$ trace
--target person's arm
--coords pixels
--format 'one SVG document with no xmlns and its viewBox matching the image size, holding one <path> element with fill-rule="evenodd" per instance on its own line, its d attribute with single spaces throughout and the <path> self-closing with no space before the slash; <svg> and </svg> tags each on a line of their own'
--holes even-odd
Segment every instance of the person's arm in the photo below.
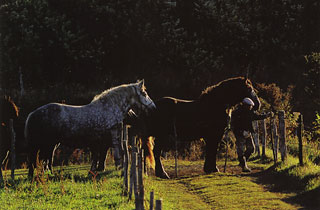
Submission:
<svg viewBox="0 0 320 210">
<path fill-rule="evenodd" d="M 251 118 L 253 121 L 256 120 L 262 120 L 266 118 L 271 117 L 273 116 L 273 112 L 269 112 L 265 114 L 260 114 L 254 111 L 252 111 L 251 114 Z"/>
</svg>

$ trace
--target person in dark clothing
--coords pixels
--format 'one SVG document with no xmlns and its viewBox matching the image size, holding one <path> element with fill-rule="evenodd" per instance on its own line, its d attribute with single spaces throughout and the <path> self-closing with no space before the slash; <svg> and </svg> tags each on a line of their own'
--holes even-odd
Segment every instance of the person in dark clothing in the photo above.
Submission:
<svg viewBox="0 0 320 210">
<path fill-rule="evenodd" d="M 243 172 L 248 172 L 252 171 L 248 167 L 246 162 L 249 158 L 252 153 L 254 153 L 254 144 L 253 139 L 251 134 L 254 130 L 252 125 L 252 121 L 264 119 L 273 115 L 272 111 L 266 114 L 259 114 L 253 111 L 254 102 L 249 98 L 245 98 L 239 105 L 232 113 L 231 118 L 231 126 L 234 134 L 236 138 L 236 142 L 238 158 L 239 162 Z"/>
</svg>

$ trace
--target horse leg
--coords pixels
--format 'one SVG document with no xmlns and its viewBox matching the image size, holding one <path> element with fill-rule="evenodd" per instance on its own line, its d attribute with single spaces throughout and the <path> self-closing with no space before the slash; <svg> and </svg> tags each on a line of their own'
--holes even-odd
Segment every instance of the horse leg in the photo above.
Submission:
<svg viewBox="0 0 320 210">
<path fill-rule="evenodd" d="M 154 150 L 155 166 L 155 174 L 156 176 L 162 178 L 167 179 L 171 178 L 169 176 L 164 169 L 163 165 L 161 161 L 161 154 L 162 150 L 159 145 L 157 147 L 157 143 L 155 143 Z M 156 139 L 156 141 L 158 140 L 159 142 L 159 139 Z"/>
<path fill-rule="evenodd" d="M 28 178 L 31 179 L 33 178 L 34 170 L 34 169 L 36 166 L 36 165 L 37 149 L 33 149 L 35 148 L 31 149 L 30 150 L 28 156 Z"/>
<path fill-rule="evenodd" d="M 98 153 L 98 149 L 96 147 L 92 147 L 90 148 L 92 155 L 92 162 L 90 170 L 91 171 L 93 172 L 97 170 Z"/>
<path fill-rule="evenodd" d="M 60 143 L 56 144 L 55 143 L 54 149 L 53 147 L 52 153 L 47 153 L 52 155 L 51 156 L 50 158 L 49 156 L 47 168 L 50 172 L 52 175 L 53 173 L 53 164 L 56 151 L 60 145 Z"/>
<path fill-rule="evenodd" d="M 42 153 L 43 159 L 44 160 L 43 163 L 43 169 L 44 171 L 48 171 L 49 173 L 53 174 L 53 162 L 54 154 L 56 147 L 55 145 L 52 149 L 52 147 L 47 148 L 47 150 L 46 150 Z"/>
<path fill-rule="evenodd" d="M 1 184 L 3 180 L 2 167 L 4 163 L 7 159 L 10 152 L 10 148 L 11 144 L 10 135 L 8 131 L 4 126 L 0 125 L 0 182 Z"/>
<path fill-rule="evenodd" d="M 2 184 L 3 180 L 2 168 L 3 162 L 5 159 L 6 158 L 4 154 L 6 153 L 4 151 L 0 151 L 0 184 Z"/>
<path fill-rule="evenodd" d="M 105 167 L 105 163 L 107 151 L 107 149 L 103 149 L 105 150 L 99 152 L 99 156 L 98 160 L 99 158 L 98 162 L 97 171 L 104 171 Z"/>
<path fill-rule="evenodd" d="M 2 167 L 6 159 L 7 159 L 10 152 L 9 149 L 6 153 L 5 151 L 4 148 L 0 148 L 0 149 L 4 149 L 3 150 L 0 151 L 0 184 L 4 183 L 3 182 L 3 180 Z"/>
<path fill-rule="evenodd" d="M 99 152 L 99 159 L 98 166 L 97 170 L 100 171 L 104 171 L 105 167 L 105 163 L 107 152 L 110 146 L 109 145 L 105 145 L 102 147 L 101 148 Z"/>
<path fill-rule="evenodd" d="M 110 130 L 111 132 L 112 145 L 114 149 L 114 159 L 116 168 L 122 167 L 121 166 L 121 156 L 122 150 L 121 145 L 120 132 L 122 131 L 120 125 L 116 125 Z M 122 124 L 121 125 L 122 127 Z"/>
<path fill-rule="evenodd" d="M 219 172 L 219 170 L 217 166 L 216 165 L 216 154 L 217 156 L 218 145 L 222 137 L 221 135 L 220 138 L 211 136 L 211 137 L 206 138 L 207 140 L 206 149 L 206 153 L 204 166 L 204 170 L 208 175 L 208 173 Z"/>
<path fill-rule="evenodd" d="M 46 168 L 52 175 L 53 173 L 53 165 L 54 151 L 50 153 L 50 150 L 49 153 L 50 154 L 52 155 L 48 156 L 47 161 L 47 168 Z"/>
<path fill-rule="evenodd" d="M 0 151 L 0 184 L 4 183 L 3 182 L 3 180 L 2 167 L 4 162 L 7 158 L 9 154 L 9 151 L 5 152 L 4 150 L 2 151 Z"/>
<path fill-rule="evenodd" d="M 105 167 L 105 163 L 108 149 L 112 146 L 112 136 L 110 131 L 101 141 L 101 145 L 99 151 L 99 156 L 98 169 L 96 170 L 100 171 L 104 171 Z"/>
</svg>

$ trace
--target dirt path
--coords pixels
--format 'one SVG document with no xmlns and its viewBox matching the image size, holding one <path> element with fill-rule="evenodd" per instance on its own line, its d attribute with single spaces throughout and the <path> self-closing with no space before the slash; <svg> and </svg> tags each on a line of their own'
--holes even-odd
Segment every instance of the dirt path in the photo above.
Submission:
<svg viewBox="0 0 320 210">
<path fill-rule="evenodd" d="M 289 209 L 293 210 L 298 209 L 302 209 L 302 207 L 296 204 L 292 203 L 290 198 L 294 197 L 296 193 L 289 193 L 278 191 L 272 191 L 272 186 L 269 184 L 265 184 L 260 180 L 264 178 L 262 168 L 255 164 L 252 168 L 254 170 L 250 173 L 242 173 L 236 162 L 229 163 L 228 166 L 227 173 L 218 173 L 207 175 L 202 172 L 202 162 L 179 161 L 179 177 L 168 180 L 154 180 L 165 186 L 163 194 L 166 198 L 168 202 L 176 202 L 178 209 L 185 209 L 189 210 L 196 209 L 213 209 L 217 210 L 222 209 L 281 209 L 285 210 Z M 172 161 L 168 161 L 164 163 L 170 176 L 174 178 L 174 170 Z M 222 168 L 220 164 L 219 168 Z"/>
</svg>

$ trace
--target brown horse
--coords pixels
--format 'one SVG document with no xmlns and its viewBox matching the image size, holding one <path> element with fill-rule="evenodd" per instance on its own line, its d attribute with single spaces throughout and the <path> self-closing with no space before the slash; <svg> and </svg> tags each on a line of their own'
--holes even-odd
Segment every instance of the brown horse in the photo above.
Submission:
<svg viewBox="0 0 320 210">
<path fill-rule="evenodd" d="M 155 160 L 155 168 L 156 176 L 163 178 L 170 178 L 165 171 L 161 162 L 160 157 L 162 150 L 166 150 L 174 144 L 175 135 L 181 141 L 186 141 L 195 140 L 200 138 L 204 138 L 206 143 L 204 171 L 207 173 L 217 172 L 219 171 L 216 165 L 216 156 L 219 143 L 223 135 L 227 122 L 228 114 L 227 116 L 226 109 L 242 101 L 244 97 L 249 97 L 254 101 L 255 105 L 254 109 L 260 109 L 260 102 L 258 97 L 254 90 L 251 81 L 242 77 L 238 77 L 225 80 L 207 88 L 202 92 L 198 99 L 190 101 L 178 99 L 170 97 L 164 97 L 155 102 L 157 107 L 151 114 L 145 117 L 146 129 L 147 132 L 143 138 L 145 139 L 149 136 L 155 136 L 155 142 L 154 152 Z"/>
<path fill-rule="evenodd" d="M 7 153 L 10 149 L 11 143 L 10 118 L 11 119 L 15 122 L 17 120 L 19 111 L 17 107 L 11 98 L 6 96 L 4 96 L 0 98 L 0 124 L 1 122 L 0 129 L 0 178 L 2 181 L 2 165 Z"/>
</svg>

